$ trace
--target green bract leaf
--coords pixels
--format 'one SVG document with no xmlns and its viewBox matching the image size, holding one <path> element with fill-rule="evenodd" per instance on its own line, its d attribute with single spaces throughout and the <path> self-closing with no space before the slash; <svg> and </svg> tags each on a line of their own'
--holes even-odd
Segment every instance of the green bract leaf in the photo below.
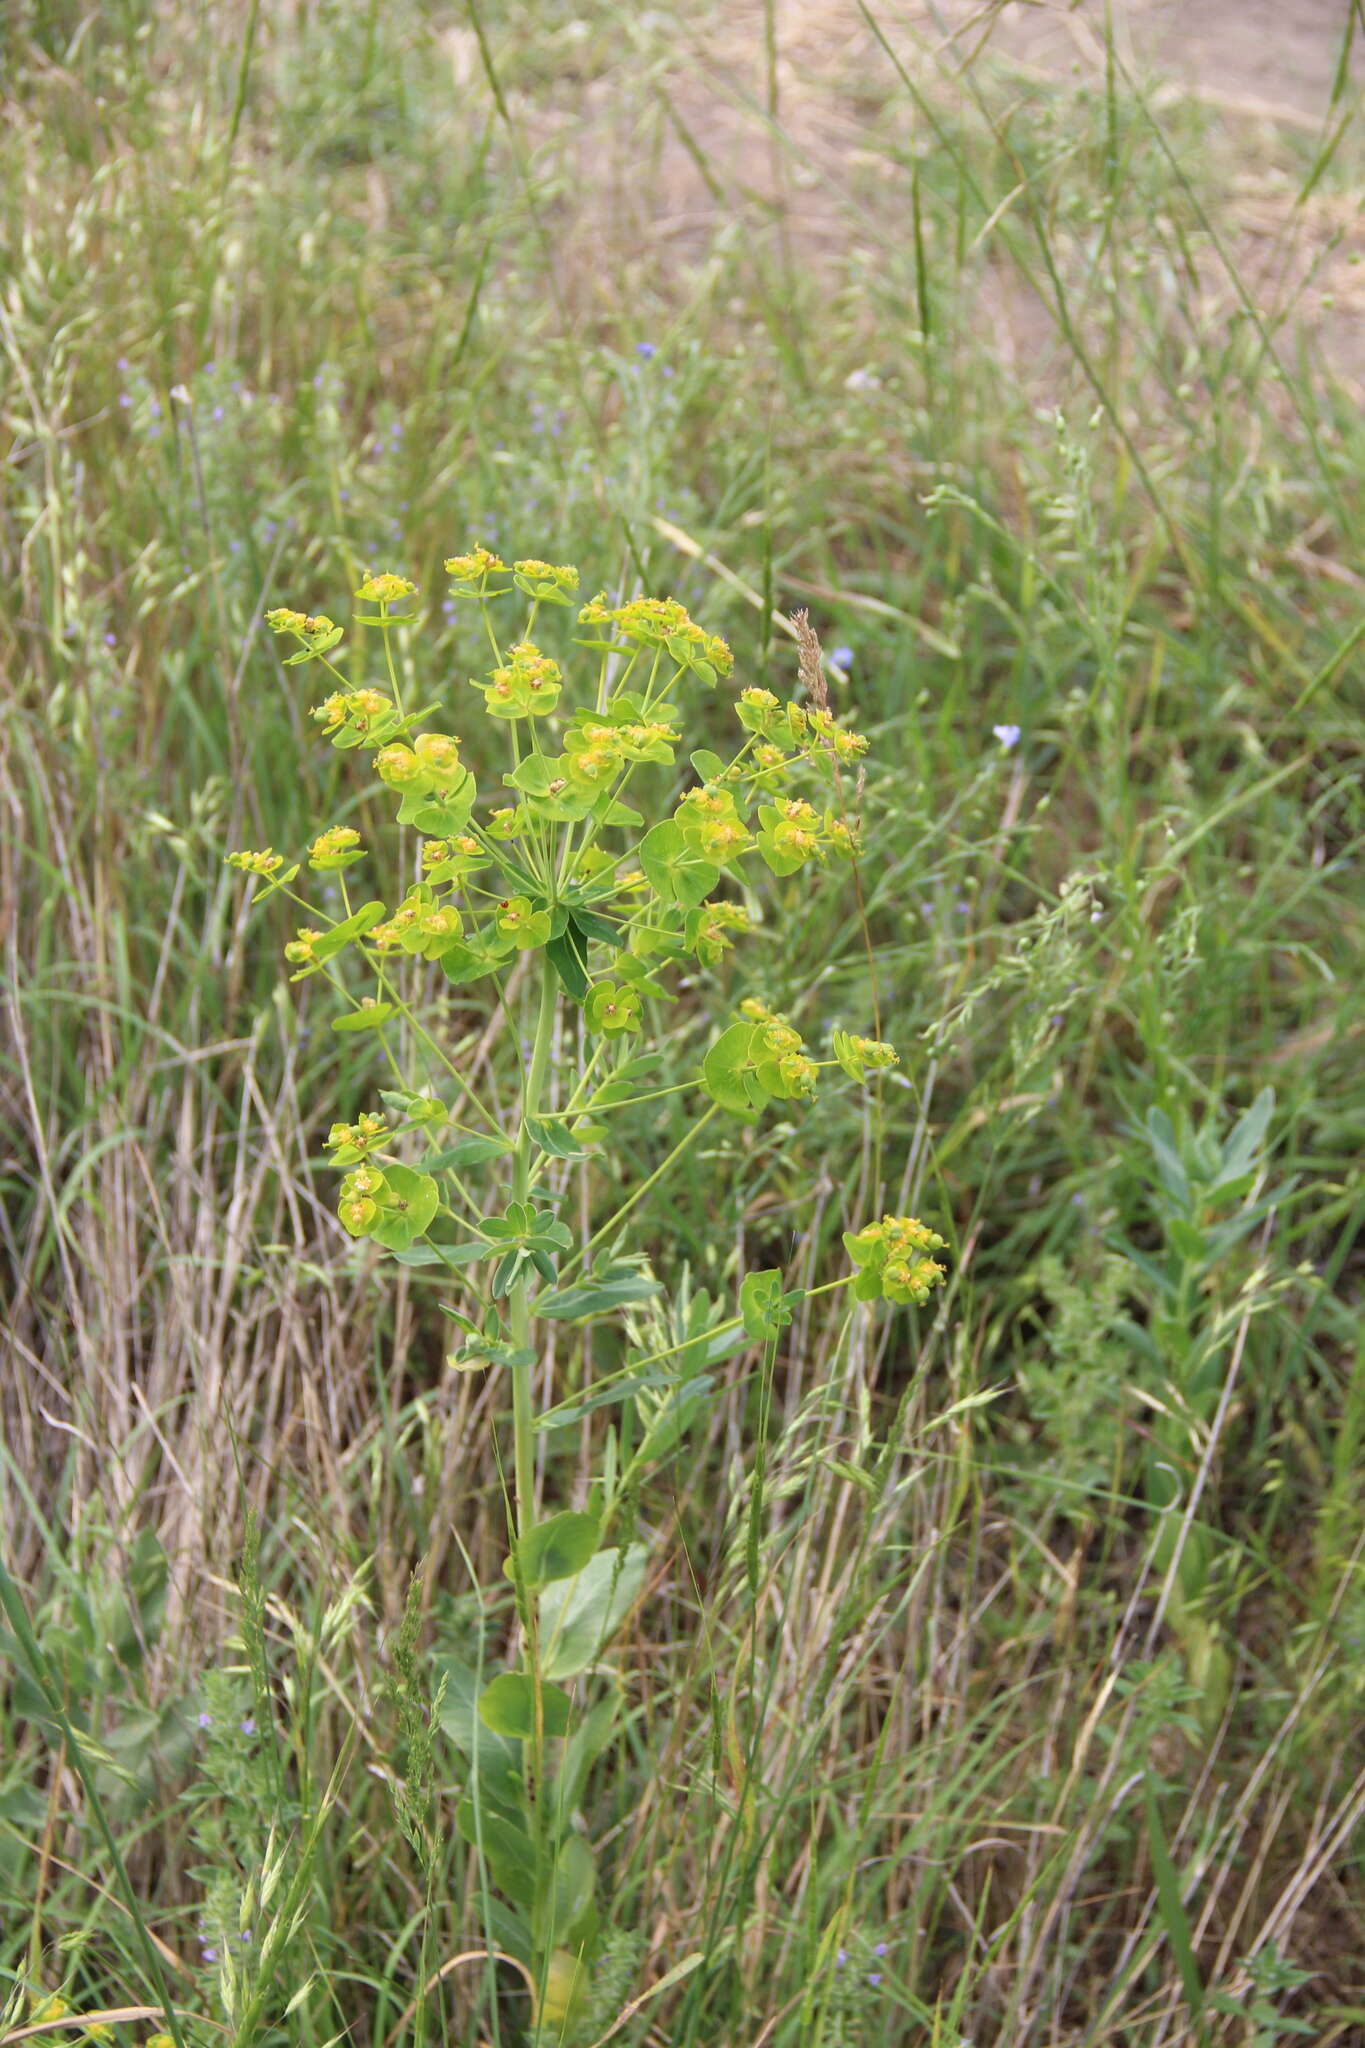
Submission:
<svg viewBox="0 0 1365 2048">
<path fill-rule="evenodd" d="M 747 1274 L 740 1288 L 740 1311 L 745 1333 L 754 1341 L 766 1341 L 774 1338 L 791 1323 L 793 1308 L 803 1297 L 800 1290 L 794 1290 L 790 1296 L 784 1293 L 781 1273 L 777 1268 Z"/>
<path fill-rule="evenodd" d="M 729 1026 L 703 1060 L 702 1084 L 707 1093 L 723 1107 L 743 1118 L 752 1118 L 768 1099 L 754 1071 L 753 1045 L 760 1026 L 740 1022 Z"/>
<path fill-rule="evenodd" d="M 472 944 L 461 939 L 443 951 L 439 957 L 440 966 L 449 980 L 456 985 L 463 985 L 494 972 L 500 966 L 503 955 L 495 952 L 483 943 Z"/>
<path fill-rule="evenodd" d="M 682 829 L 672 820 L 664 820 L 650 829 L 640 843 L 639 854 L 641 866 L 656 894 L 665 902 L 675 902 L 685 909 L 696 908 L 719 883 L 720 869 L 690 850 Z"/>
<path fill-rule="evenodd" d="M 389 1193 L 379 1220 L 369 1234 L 389 1250 L 404 1250 L 425 1233 L 439 1206 L 439 1190 L 432 1176 L 402 1166 L 385 1166 L 384 1177 Z"/>
<path fill-rule="evenodd" d="M 404 796 L 397 815 L 399 824 L 413 826 L 432 837 L 449 837 L 461 832 L 473 809 L 476 793 L 475 778 L 465 770 L 462 779 L 454 789 L 445 792 L 435 791 L 424 795 L 408 794 Z"/>
<path fill-rule="evenodd" d="M 504 783 L 527 795 L 536 814 L 560 822 L 572 822 L 588 815 L 595 800 L 595 792 L 576 787 L 568 778 L 562 760 L 548 761 L 540 754 L 531 754 L 503 779 Z"/>
<path fill-rule="evenodd" d="M 479 1697 L 477 1711 L 485 1726 L 500 1735 L 527 1740 L 534 1738 L 536 1731 L 536 1688 L 532 1677 L 523 1673 L 504 1673 L 493 1679 Z M 539 1695 L 542 1734 L 554 1737 L 564 1734 L 568 1728 L 572 1702 L 562 1689 L 552 1684 L 542 1684 Z"/>
</svg>

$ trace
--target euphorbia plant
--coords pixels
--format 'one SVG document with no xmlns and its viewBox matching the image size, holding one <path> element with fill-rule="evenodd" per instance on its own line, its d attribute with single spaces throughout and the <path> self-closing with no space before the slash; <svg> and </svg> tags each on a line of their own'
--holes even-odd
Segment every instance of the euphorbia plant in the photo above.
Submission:
<svg viewBox="0 0 1365 2048">
<path fill-rule="evenodd" d="M 311 845 L 307 866 L 337 879 L 342 915 L 328 918 L 294 893 L 301 869 L 268 849 L 228 858 L 302 904 L 309 918 L 284 949 L 296 980 L 322 974 L 348 1001 L 333 1030 L 376 1034 L 399 1083 L 330 1136 L 342 1229 L 404 1261 L 448 1272 L 453 1366 L 505 1372 L 512 1414 L 507 1563 L 518 1627 L 511 1667 L 478 1684 L 450 1716 L 471 1768 L 456 1820 L 498 1890 L 488 1934 L 528 1972 L 536 2040 L 569 2033 L 596 1937 L 595 1858 L 575 1819 L 588 1771 L 611 1735 L 615 1690 L 592 1703 L 588 1675 L 640 1591 L 646 1552 L 627 1525 L 642 1473 L 676 1443 L 702 1361 L 724 1340 L 773 1344 L 795 1301 L 775 1272 L 746 1275 L 735 1315 L 676 1345 L 627 1357 L 619 1373 L 579 1395 L 578 1410 L 638 1397 L 644 1422 L 628 1451 L 615 1436 L 584 1507 L 540 1514 L 534 1492 L 535 1368 L 556 1327 L 625 1316 L 660 1287 L 622 1237 L 638 1188 L 581 1243 L 561 1212 L 566 1165 L 609 1152 L 613 1116 L 659 1094 L 647 1032 L 679 969 L 712 968 L 748 929 L 763 867 L 779 878 L 854 857 L 857 833 L 844 799 L 867 742 L 837 721 L 824 695 L 814 634 L 801 621 L 806 704 L 786 703 L 762 687 L 737 692 L 738 741 L 729 758 L 698 748 L 680 774 L 684 690 L 731 677 L 731 651 L 671 600 L 591 601 L 577 609 L 574 680 L 533 639 L 541 613 L 575 606 L 576 570 L 476 549 L 445 563 L 455 593 L 479 609 L 493 661 L 471 697 L 506 738 L 507 769 L 491 803 L 482 802 L 442 703 L 405 704 L 392 637 L 419 624 L 406 578 L 372 575 L 355 593 L 384 647 L 386 682 L 364 686 L 335 667 L 342 632 L 330 620 L 281 609 L 266 615 L 275 632 L 295 644 L 288 665 L 321 664 L 337 685 L 312 714 L 336 748 L 364 753 L 397 802 L 397 823 L 417 835 L 412 882 L 397 905 L 351 898 L 349 875 L 366 855 L 354 828 L 330 826 Z M 823 1067 L 858 1081 L 897 1058 L 883 1042 L 836 1030 L 829 1059 L 815 1058 L 792 1023 L 750 998 L 718 1033 L 690 1083 L 707 1102 L 653 1182 L 718 1114 L 754 1121 L 769 1103 L 813 1096 Z M 421 1015 L 419 963 L 433 963 L 467 1003 L 503 1006 L 526 1048 L 514 1118 L 500 1121 Z M 924 1302 L 940 1279 L 943 1239 L 913 1219 L 888 1217 L 846 1237 L 854 1271 L 831 1283 L 865 1299 Z M 403 1071 L 392 1039 L 400 1022 L 422 1071 Z M 670 792 L 651 818 L 631 802 L 642 787 Z M 358 1004 L 351 993 L 357 967 L 374 985 Z M 562 1030 L 565 1012 L 581 1016 L 582 1033 Z M 668 1401 L 655 1397 L 677 1360 Z"/>
</svg>

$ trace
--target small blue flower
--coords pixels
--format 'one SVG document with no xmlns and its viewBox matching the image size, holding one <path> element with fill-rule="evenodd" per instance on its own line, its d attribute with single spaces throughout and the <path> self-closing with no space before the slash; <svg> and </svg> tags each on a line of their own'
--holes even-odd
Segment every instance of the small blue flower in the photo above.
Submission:
<svg viewBox="0 0 1365 2048">
<path fill-rule="evenodd" d="M 256 1733 L 256 1724 L 254 1720 L 251 1716 L 246 1716 L 241 1722 L 240 1727 L 243 1734 L 250 1737 Z"/>
<path fill-rule="evenodd" d="M 1021 728 L 1014 724 L 995 724 L 992 729 L 994 737 L 998 740 L 1006 751 L 1012 750 L 1017 744 L 1021 736 Z"/>
<path fill-rule="evenodd" d="M 884 1957 L 888 1951 L 888 1945 L 884 1940 L 875 1945 L 873 1952 L 877 1957 Z"/>
<path fill-rule="evenodd" d="M 831 649 L 830 658 L 833 663 L 842 669 L 850 669 L 854 659 L 853 650 L 848 645 L 841 645 Z"/>
<path fill-rule="evenodd" d="M 882 1980 L 882 1976 L 880 1972 L 873 1972 L 868 1974 L 867 1982 L 872 1986 L 877 1986 L 881 1984 Z"/>
<path fill-rule="evenodd" d="M 208 1964 L 216 1963 L 219 1958 L 219 1950 L 214 1946 L 209 1945 L 203 1947 L 201 1953 L 201 1959 L 203 1963 Z"/>
<path fill-rule="evenodd" d="M 656 345 L 647 341 L 642 341 L 636 344 L 636 353 L 645 360 L 652 359 L 657 353 Z"/>
<path fill-rule="evenodd" d="M 847 1961 L 847 1950 L 841 1947 L 837 1952 L 836 1961 L 836 1967 L 843 1968 Z"/>
<path fill-rule="evenodd" d="M 202 1711 L 197 1718 L 197 1725 L 202 1729 L 208 1729 L 212 1724 L 212 1716 L 206 1711 Z"/>
</svg>

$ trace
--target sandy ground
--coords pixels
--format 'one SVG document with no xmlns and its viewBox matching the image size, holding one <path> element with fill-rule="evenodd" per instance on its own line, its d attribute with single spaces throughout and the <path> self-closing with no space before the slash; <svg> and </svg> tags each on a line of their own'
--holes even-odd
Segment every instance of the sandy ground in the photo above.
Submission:
<svg viewBox="0 0 1365 2048">
<path fill-rule="evenodd" d="M 1232 109 L 1317 128 L 1325 118 L 1354 0 L 1113 0 L 1113 19 L 1120 50 L 1131 66 L 1148 76 L 1162 75 Z M 932 27 L 931 16 L 978 44 L 986 34 L 993 49 L 1052 70 L 1078 62 L 1087 68 L 1102 62 L 1103 5 L 1097 0 L 1009 0 L 1000 10 L 949 0 L 938 8 L 916 5 L 908 11 Z M 1357 24 L 1352 70 L 1358 91 L 1365 48 L 1365 28 Z"/>
<path fill-rule="evenodd" d="M 784 218 L 792 246 L 809 260 L 878 234 L 875 153 L 867 150 L 869 108 L 898 91 L 891 62 L 854 0 L 775 0 L 779 141 L 765 115 L 770 84 L 764 0 L 729 0 L 696 16 L 664 9 L 646 17 L 658 26 L 648 64 L 569 86 L 563 113 L 585 239 L 599 232 L 617 248 L 665 251 L 679 272 L 715 248 L 718 227 Z M 1219 231 L 1239 277 L 1272 323 L 1308 329 L 1333 373 L 1365 392 L 1365 227 L 1360 178 L 1341 178 L 1362 160 L 1354 120 L 1335 155 L 1332 174 L 1304 205 L 1299 194 L 1315 146 L 1361 105 L 1365 66 L 1365 25 L 1357 29 L 1349 68 L 1334 99 L 1352 0 L 1111 0 L 1116 47 L 1124 71 L 1159 112 L 1190 93 L 1214 110 L 1233 175 Z M 1064 93 L 1104 78 L 1105 0 L 869 0 L 869 11 L 906 72 L 931 84 L 938 103 L 988 80 L 996 105 L 1007 106 L 1010 86 L 1053 79 Z M 1004 324 L 1006 352 L 1030 367 L 1051 340 L 1046 307 L 998 267 L 988 286 L 991 318 Z M 904 233 L 904 180 L 887 184 L 886 236 Z M 1233 311 L 1237 290 L 1225 273 L 1209 287 Z"/>
</svg>

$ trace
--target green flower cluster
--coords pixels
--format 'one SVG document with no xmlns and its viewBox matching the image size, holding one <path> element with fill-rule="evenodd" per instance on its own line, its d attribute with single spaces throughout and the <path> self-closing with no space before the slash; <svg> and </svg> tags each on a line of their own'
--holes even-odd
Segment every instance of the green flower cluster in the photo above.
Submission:
<svg viewBox="0 0 1365 2048">
<path fill-rule="evenodd" d="M 633 777 L 674 767 L 684 746 L 677 687 L 689 675 L 711 685 L 734 670 L 732 651 L 674 600 L 640 597 L 615 606 L 599 595 L 576 612 L 589 685 L 575 703 L 564 670 L 532 637 L 542 607 L 572 605 L 578 571 L 528 558 L 509 565 L 481 546 L 446 561 L 454 593 L 480 604 L 496 655 L 489 675 L 470 681 L 488 716 L 510 733 L 512 761 L 492 802 L 483 805 L 457 736 L 432 717 L 436 707 L 405 708 L 391 659 L 388 689 L 352 685 L 328 657 L 342 635 L 332 622 L 281 607 L 266 615 L 273 630 L 299 643 L 290 662 L 321 660 L 337 684 L 311 714 L 335 748 L 372 753 L 376 778 L 398 798 L 397 821 L 422 835 L 416 878 L 398 903 L 351 905 L 344 874 L 365 856 L 356 830 L 332 825 L 312 842 L 308 866 L 341 879 L 345 917 L 304 924 L 284 948 L 298 976 L 326 970 L 342 951 L 354 948 L 377 976 L 376 997 L 335 1022 L 338 1030 L 380 1030 L 401 1005 L 392 986 L 392 962 L 403 955 L 432 963 L 457 987 L 504 975 L 519 952 L 541 951 L 594 1038 L 625 1041 L 644 1030 L 646 1001 L 672 998 L 658 971 L 672 963 L 714 966 L 751 925 L 745 864 L 756 859 L 779 878 L 856 851 L 854 828 L 844 813 L 840 767 L 858 761 L 867 744 L 823 707 L 782 703 L 770 690 L 743 689 L 737 705 L 741 734 L 729 761 L 703 748 L 690 755 L 698 779 L 650 822 L 626 798 Z M 789 1021 L 764 1013 L 727 1032 L 708 1060 L 703 1086 L 736 1114 L 814 1093 L 818 1066 Z M 346 1229 L 383 1240 L 400 1200 L 360 1145 L 341 1199 Z M 386 571 L 360 584 L 361 624 L 387 637 L 394 625 L 420 625 L 415 585 Z M 894 1060 L 892 1050 L 841 1035 L 835 1057 L 850 1074 Z M 273 888 L 286 888 L 297 873 L 270 851 L 229 857 Z M 495 631 L 494 603 L 520 593 L 530 604 L 521 633 L 505 647 Z"/>
<path fill-rule="evenodd" d="M 930 1254 L 946 1248 L 946 1240 L 916 1219 L 887 1215 L 856 1233 L 844 1233 L 844 1244 L 857 1271 L 852 1292 L 858 1300 L 884 1298 L 893 1302 L 924 1304 L 945 1276 L 945 1269 Z"/>
</svg>

